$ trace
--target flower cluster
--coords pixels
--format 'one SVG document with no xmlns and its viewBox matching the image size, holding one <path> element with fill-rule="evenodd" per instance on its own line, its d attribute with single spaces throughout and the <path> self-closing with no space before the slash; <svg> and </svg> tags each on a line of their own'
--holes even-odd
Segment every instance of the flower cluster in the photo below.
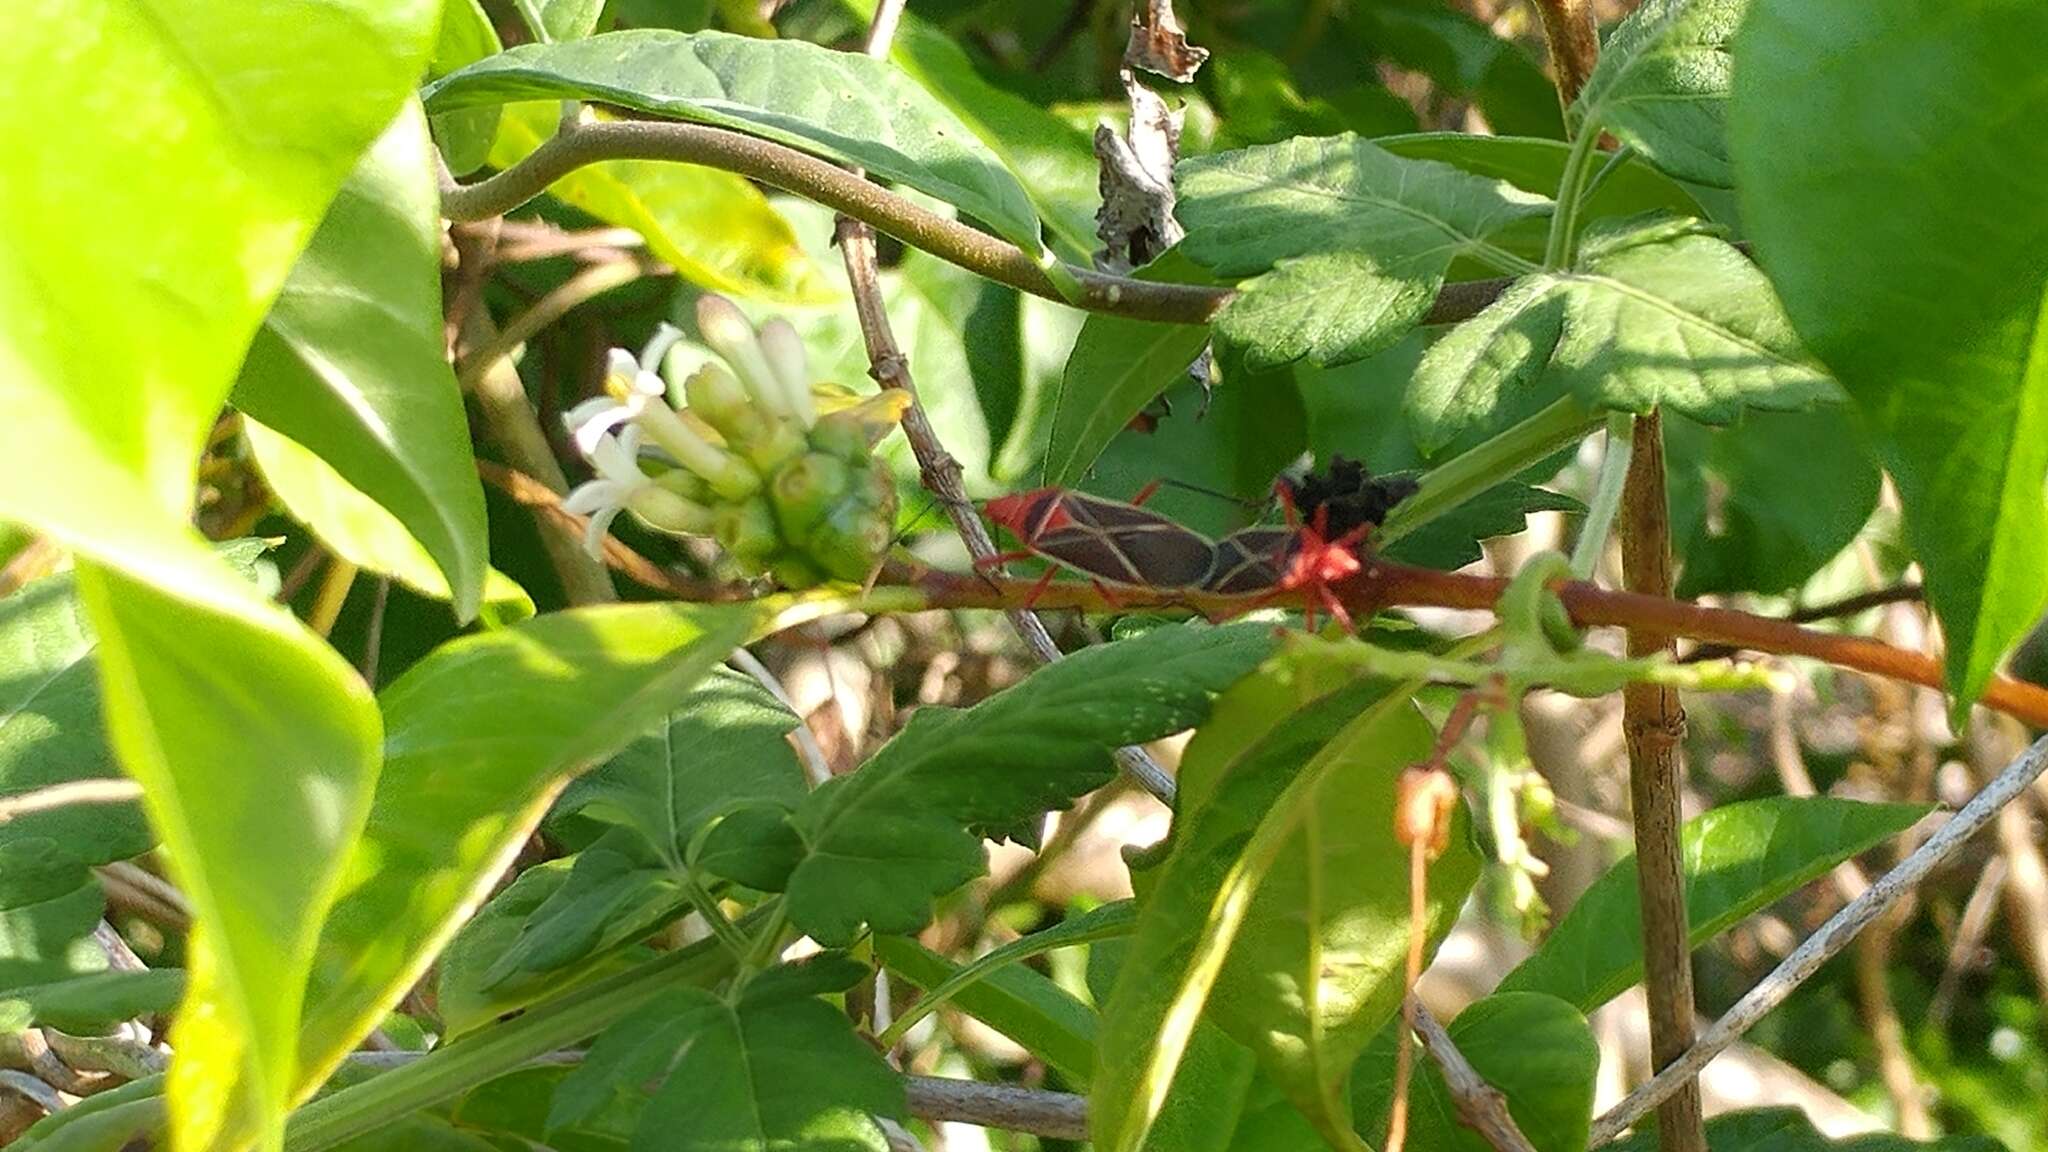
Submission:
<svg viewBox="0 0 2048 1152">
<path fill-rule="evenodd" d="M 730 301 L 708 295 L 698 302 L 697 319 L 705 343 L 725 361 L 705 363 L 679 384 L 684 407 L 671 406 L 665 378 L 622 349 L 612 350 L 605 395 L 580 404 L 565 416 L 573 442 L 597 475 L 566 498 L 566 509 L 590 517 L 585 544 L 596 555 L 613 520 L 624 510 L 655 530 L 674 535 L 710 535 L 745 574 L 770 574 L 787 587 L 802 588 L 830 579 L 859 581 L 867 577 L 889 544 L 897 504 L 887 467 L 872 456 L 873 446 L 899 422 L 908 399 L 891 391 L 857 402 L 812 384 L 806 354 L 795 328 L 778 317 L 756 331 Z"/>
</svg>

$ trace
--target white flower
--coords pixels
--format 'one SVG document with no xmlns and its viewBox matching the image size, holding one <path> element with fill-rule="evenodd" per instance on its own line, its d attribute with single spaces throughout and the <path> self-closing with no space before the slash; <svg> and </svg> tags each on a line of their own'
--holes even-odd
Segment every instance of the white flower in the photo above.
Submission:
<svg viewBox="0 0 2048 1152">
<path fill-rule="evenodd" d="M 663 403 L 665 385 L 656 373 L 642 368 L 634 357 L 624 349 L 614 348 L 608 352 L 608 394 L 579 403 L 563 416 L 564 420 L 579 451 L 595 465 L 594 451 L 599 440 L 614 427 L 638 419 L 648 412 L 650 405 Z"/>
<path fill-rule="evenodd" d="M 645 491 L 658 486 L 638 468 L 638 453 L 641 436 L 640 429 L 630 424 L 615 436 L 600 428 L 586 445 L 583 430 L 592 427 L 595 422 L 586 420 L 577 431 L 577 445 L 598 475 L 577 487 L 563 501 L 564 510 L 589 517 L 584 534 L 584 549 L 595 558 L 602 558 L 602 543 L 614 519 Z"/>
</svg>

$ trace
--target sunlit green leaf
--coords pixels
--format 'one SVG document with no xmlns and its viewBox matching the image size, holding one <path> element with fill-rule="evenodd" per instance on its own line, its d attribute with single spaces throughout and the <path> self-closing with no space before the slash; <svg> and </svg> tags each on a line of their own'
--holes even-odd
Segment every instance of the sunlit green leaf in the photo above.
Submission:
<svg viewBox="0 0 2048 1152">
<path fill-rule="evenodd" d="M 1344 136 L 1300 139 L 1184 161 L 1176 168 L 1180 219 L 1188 230 L 1180 250 L 1221 277 L 1247 278 L 1216 321 L 1218 334 L 1245 347 L 1247 361 L 1257 369 L 1306 358 L 1323 365 L 1357 359 L 1387 346 L 1417 324 L 1430 309 L 1454 256 L 1473 255 L 1507 272 L 1523 264 L 1487 243 L 1489 236 L 1519 219 L 1546 214 L 1551 205 L 1542 197 L 1440 163 L 1400 158 L 1359 137 Z"/>
<path fill-rule="evenodd" d="M 99 647 L 106 716 L 124 767 L 148 789 L 148 807 L 196 913 L 193 975 L 172 1082 L 177 1146 L 186 1151 L 242 1144 L 274 1128 L 290 1088 L 302 981 L 341 857 L 365 810 L 378 731 L 371 697 L 344 662 L 233 574 L 187 527 L 197 461 L 249 340 L 330 198 L 415 83 L 427 60 L 439 6 L 432 1 L 220 4 L 175 0 L 147 6 L 44 1 L 16 10 L 0 52 L 0 136 L 42 142 L 0 160 L 0 404 L 10 414 L 0 438 L 0 516 L 43 531 L 81 554 L 80 589 Z M 51 132 L 50 110 L 67 109 L 65 129 Z"/>
<path fill-rule="evenodd" d="M 931 994 L 952 985 L 949 1005 L 1005 1035 L 1075 1083 L 1086 1083 L 1094 1067 L 1096 1027 L 1095 1012 L 1046 976 L 1026 966 L 1001 964 L 970 973 L 970 965 L 956 965 L 907 937 L 879 936 L 874 938 L 876 954 L 892 974 Z"/>
<path fill-rule="evenodd" d="M 1730 244 L 1696 231 L 1689 222 L 1669 219 L 1607 223 L 1590 230 L 1571 271 L 1537 273 L 1516 281 L 1496 302 L 1433 345 L 1420 364 L 1408 404 L 1419 444 L 1431 453 L 1469 429 L 1496 430 L 1567 391 L 1605 408 L 1643 413 L 1660 406 L 1711 424 L 1726 424 L 1746 407 L 1798 410 L 1840 395 L 1835 383 L 1805 354 L 1762 274 Z"/>
<path fill-rule="evenodd" d="M 719 669 L 689 691 L 668 715 L 611 759 L 571 783 L 555 806 L 558 814 L 576 812 L 634 830 L 658 860 L 677 873 L 688 872 L 687 850 L 704 825 L 745 807 L 768 807 L 782 812 L 794 808 L 806 793 L 805 780 L 787 735 L 800 722 L 750 677 Z"/>
<path fill-rule="evenodd" d="M 1098 169 L 1089 135 L 1043 109 L 982 78 L 971 59 L 955 39 L 919 18 L 915 11 L 905 11 L 890 46 L 890 60 L 961 118 L 1015 174 L 1037 207 L 1052 241 L 1066 259 L 1084 264 L 1099 245 L 1095 230 L 1095 214 L 1099 204 Z M 865 18 L 871 17 L 875 0 L 848 0 L 848 6 Z"/>
<path fill-rule="evenodd" d="M 1039 249 L 1038 220 L 1027 192 L 969 128 L 924 90 L 887 62 L 798 41 L 767 41 L 714 32 L 688 34 L 657 29 L 613 32 L 570 43 L 521 46 L 433 82 L 424 91 L 431 111 L 540 98 L 582 98 L 748 132 L 850 164 L 947 201 L 1034 253 Z"/>
<path fill-rule="evenodd" d="M 337 557 L 366 570 L 386 574 L 423 595 L 444 600 L 452 598 L 446 577 L 414 535 L 390 511 L 355 488 L 324 460 L 292 440 L 245 415 L 243 426 L 250 452 L 268 487 L 294 518 L 312 527 L 322 544 Z M 508 623 L 534 615 L 532 600 L 522 588 L 495 568 L 485 569 L 481 615 L 491 626 Z"/>
<path fill-rule="evenodd" d="M 1110 1147 L 1136 1147 L 1175 1072 L 1182 1014 L 1201 1011 L 1259 1056 L 1262 1066 L 1302 1112 L 1334 1142 L 1350 1131 L 1348 1079 L 1353 1061 L 1399 1005 L 1407 941 L 1408 885 L 1405 850 L 1392 837 L 1398 770 L 1426 755 L 1434 738 L 1425 720 L 1389 689 L 1310 652 L 1291 653 L 1225 695 L 1189 747 L 1181 774 L 1183 819 L 1156 890 L 1145 901 L 1125 974 L 1105 1012 L 1102 1070 L 1091 1096 L 1098 1139 Z M 1430 871 L 1430 936 L 1441 936 L 1477 876 L 1477 855 L 1461 825 Z"/>
<path fill-rule="evenodd" d="M 432 556 L 452 589 L 457 616 L 466 620 L 478 610 L 488 562 L 484 501 L 473 461 L 461 396 L 443 350 L 440 284 L 441 231 L 425 121 L 416 105 L 408 107 L 370 150 L 329 208 L 328 215 L 292 272 L 249 352 L 234 394 L 235 405 L 322 457 L 351 485 L 392 513 Z"/>
<path fill-rule="evenodd" d="M 2039 191 L 2048 175 L 2048 135 L 2026 126 L 2048 122 L 2048 99 L 2034 46 L 2048 40 L 2048 8 L 2029 0 L 1865 5 L 1849 0 L 1761 0 L 1744 29 L 1732 123 L 1744 208 L 1758 252 L 1803 339 L 1841 378 L 1898 489 L 1908 534 L 1945 634 L 1949 685 L 1962 708 L 1977 696 L 1999 661 L 2048 604 L 2048 331 L 2048 218 L 2039 209 Z"/>
<path fill-rule="evenodd" d="M 1696 946 L 1832 868 L 1836 864 L 1904 830 L 1926 813 L 1924 806 L 1868 804 L 1827 797 L 1774 797 L 1721 806 L 1687 822 L 1681 834 L 1690 940 Z M 1537 951 L 1501 981 L 1499 992 L 1530 991 L 1553 995 L 1588 1013 L 1641 979 L 1643 960 L 1635 865 L 1631 855 L 1590 886 Z"/>
<path fill-rule="evenodd" d="M 171 1012 L 176 1006 L 184 989 L 184 973 L 177 969 L 95 971 L 43 984 L 18 987 L 0 987 L 0 1015 L 19 1010 L 30 1024 L 44 1024 L 72 1033 L 98 1032 L 123 1020 Z M 98 895 L 94 893 L 93 920 L 98 919 Z M 0 847 L 0 860 L 4 860 L 9 849 Z M 0 911 L 0 925 L 11 913 Z"/>
<path fill-rule="evenodd" d="M 497 33 L 479 0 L 444 0 L 439 39 L 427 69 L 430 77 L 438 77 L 503 50 Z M 431 116 L 431 132 L 452 174 L 466 176 L 486 163 L 498 128 L 500 111 L 493 106 Z"/>
<path fill-rule="evenodd" d="M 95 645 L 76 594 L 76 579 L 67 572 L 40 579 L 0 600 L 0 794 L 27 792 L 60 782 L 119 776 L 102 722 L 100 691 L 93 654 Z M 0 826 L 0 845 L 23 839 L 48 838 L 91 865 L 138 856 L 156 843 L 138 804 L 67 805 L 42 812 L 21 814 Z"/>
<path fill-rule="evenodd" d="M 675 915 L 685 904 L 676 877 L 632 829 L 614 828 L 577 854 L 565 881 L 527 915 L 519 931 L 482 976 L 486 986 L 492 989 L 525 975 L 558 971 L 642 938 Z"/>
<path fill-rule="evenodd" d="M 455 640 L 415 666 L 380 695 L 386 721 L 385 759 L 368 825 L 350 862 L 346 883 L 323 932 L 309 990 L 301 1053 L 303 1085 L 315 1086 L 421 975 L 537 823 L 555 793 L 572 775 L 613 753 L 667 714 L 686 691 L 745 638 L 753 620 L 747 608 L 640 603 L 581 609 L 542 616 L 505 629 Z"/>
<path fill-rule="evenodd" d="M 1748 6 L 1748 0 L 1646 0 L 1608 36 L 1594 71 L 1568 114 L 1575 133 L 1606 130 L 1676 177 L 1716 187 L 1728 187 L 1732 181 L 1725 131 L 1732 59 L 1728 46 Z"/>
</svg>

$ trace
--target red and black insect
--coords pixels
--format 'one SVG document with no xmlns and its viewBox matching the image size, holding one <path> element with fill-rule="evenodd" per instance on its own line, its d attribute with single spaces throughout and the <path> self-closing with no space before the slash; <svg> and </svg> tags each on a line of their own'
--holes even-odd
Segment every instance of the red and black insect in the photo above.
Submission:
<svg viewBox="0 0 2048 1152">
<path fill-rule="evenodd" d="M 1159 487 L 1153 483 L 1127 503 L 1056 488 L 1043 488 L 997 498 L 984 504 L 984 513 L 1018 540 L 1023 549 L 978 561 L 978 568 L 1036 556 L 1086 575 L 1113 604 L 1108 585 L 1176 590 L 1198 589 L 1214 567 L 1217 544 L 1205 536 L 1141 506 Z M 1026 599 L 1027 606 L 1038 596 L 1060 569 L 1050 567 Z"/>
<path fill-rule="evenodd" d="M 1325 472 L 1278 479 L 1273 490 L 1286 516 L 1286 525 L 1253 525 L 1216 541 L 1141 506 L 1159 486 L 1150 484 L 1129 504 L 1050 487 L 990 500 L 984 509 L 992 520 L 1008 530 L 1024 548 L 985 560 L 984 565 L 1035 556 L 1054 562 L 1026 599 L 1029 605 L 1062 567 L 1084 574 L 1113 605 L 1110 586 L 1270 597 L 1305 589 L 1315 596 L 1308 611 L 1311 627 L 1318 602 L 1349 628 L 1350 618 L 1329 586 L 1360 570 L 1359 547 L 1392 507 L 1414 491 L 1414 482 L 1404 477 L 1373 477 L 1360 463 L 1338 455 Z"/>
</svg>

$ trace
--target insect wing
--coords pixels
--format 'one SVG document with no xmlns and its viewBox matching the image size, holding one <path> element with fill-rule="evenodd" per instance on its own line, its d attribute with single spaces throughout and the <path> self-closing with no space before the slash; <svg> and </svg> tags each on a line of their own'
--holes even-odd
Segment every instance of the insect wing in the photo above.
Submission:
<svg viewBox="0 0 2048 1152">
<path fill-rule="evenodd" d="M 1215 566 L 1215 544 L 1202 535 L 1157 514 L 1132 505 L 1069 492 L 1062 495 L 1061 515 L 1053 517 L 1031 545 L 1034 551 L 1098 579 L 1125 585 L 1164 588 L 1187 588 L 1199 585 Z"/>
</svg>

